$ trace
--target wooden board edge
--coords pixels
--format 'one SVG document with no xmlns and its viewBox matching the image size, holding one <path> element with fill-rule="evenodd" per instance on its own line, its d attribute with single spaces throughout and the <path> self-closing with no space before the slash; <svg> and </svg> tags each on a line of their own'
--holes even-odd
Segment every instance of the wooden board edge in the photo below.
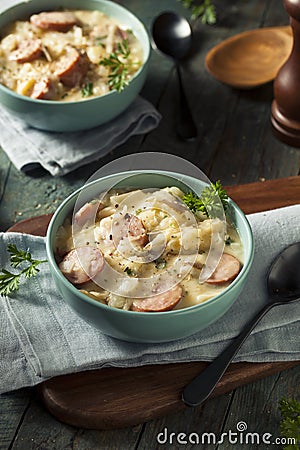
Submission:
<svg viewBox="0 0 300 450">
<path fill-rule="evenodd" d="M 106 387 L 99 384 L 99 370 L 81 372 L 80 374 L 64 375 L 45 382 L 38 386 L 38 391 L 40 396 L 49 412 L 59 420 L 73 426 L 89 429 L 113 429 L 133 426 L 190 408 L 181 401 L 181 394 L 184 386 L 196 376 L 209 363 L 185 363 L 185 373 L 178 384 L 175 379 L 172 395 L 169 395 L 168 403 L 158 401 L 153 409 L 149 408 L 142 409 L 142 414 L 140 408 L 132 408 L 130 416 L 126 410 L 123 414 L 119 409 L 108 408 L 110 394 L 103 396 Z M 267 363 L 232 363 L 210 398 L 226 394 L 232 390 L 271 375 L 294 367 L 300 364 L 300 361 L 291 361 L 287 362 Z M 158 374 L 162 369 L 165 373 L 165 379 L 173 379 L 172 374 L 183 364 L 175 363 L 174 364 L 147 366 L 150 387 L 159 382 L 159 375 L 155 378 L 155 373 Z M 92 394 L 92 402 L 100 405 L 99 409 L 87 408 L 75 402 L 65 403 L 65 397 L 75 398 L 79 388 L 81 396 L 85 390 L 85 381 L 87 382 L 86 395 Z M 142 368 L 119 369 L 121 377 L 125 370 L 127 375 L 133 379 L 135 372 Z M 118 402 L 127 404 L 128 398 L 122 400 L 122 392 L 118 389 L 115 394 L 118 398 Z M 165 385 L 165 393 L 172 390 L 172 386 Z M 113 372 L 111 368 L 105 368 L 101 371 Z M 114 383 L 109 387 L 114 389 Z M 145 378 L 145 387 L 148 382 Z"/>
</svg>

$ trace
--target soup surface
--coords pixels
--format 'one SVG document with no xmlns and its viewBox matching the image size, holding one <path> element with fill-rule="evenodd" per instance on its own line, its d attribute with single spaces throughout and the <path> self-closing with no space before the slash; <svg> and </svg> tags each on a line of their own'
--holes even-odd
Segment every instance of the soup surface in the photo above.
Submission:
<svg viewBox="0 0 300 450">
<path fill-rule="evenodd" d="M 176 187 L 109 193 L 75 208 L 74 216 L 67 219 L 57 232 L 55 252 L 60 269 L 66 278 L 86 295 L 100 302 L 113 307 L 145 312 L 163 311 L 188 307 L 204 302 L 223 291 L 239 273 L 243 263 L 243 247 L 237 230 L 229 223 L 218 218 L 208 218 L 199 212 L 193 213 L 182 200 L 184 193 Z"/>
<path fill-rule="evenodd" d="M 0 46 L 0 83 L 19 94 L 36 99 L 63 101 L 76 101 L 105 94 L 114 89 L 121 91 L 127 84 L 140 67 L 143 61 L 143 52 L 139 42 L 130 29 L 99 11 L 77 10 L 44 12 L 33 15 L 26 21 L 17 21 L 2 30 Z"/>
</svg>

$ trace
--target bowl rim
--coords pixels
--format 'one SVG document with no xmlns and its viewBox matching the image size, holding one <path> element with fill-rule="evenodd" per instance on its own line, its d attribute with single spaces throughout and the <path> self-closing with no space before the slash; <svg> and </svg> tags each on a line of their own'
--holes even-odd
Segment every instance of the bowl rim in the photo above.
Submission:
<svg viewBox="0 0 300 450">
<path fill-rule="evenodd" d="M 66 198 L 59 206 L 52 217 L 47 230 L 46 239 L 46 251 L 49 264 L 54 270 L 59 279 L 64 285 L 68 289 L 82 301 L 87 302 L 92 306 L 97 307 L 106 311 L 112 311 L 117 314 L 146 316 L 147 317 L 155 317 L 169 315 L 184 315 L 196 310 L 205 308 L 212 304 L 221 300 L 228 292 L 232 291 L 241 279 L 246 277 L 250 270 L 254 256 L 254 241 L 252 229 L 246 216 L 237 204 L 229 197 L 229 203 L 244 223 L 247 236 L 249 243 L 248 258 L 244 263 L 241 270 L 235 279 L 220 293 L 201 303 L 184 308 L 167 311 L 157 312 L 143 312 L 126 310 L 112 307 L 97 301 L 89 297 L 81 292 L 63 276 L 57 265 L 51 245 L 51 241 L 52 231 L 55 223 L 62 210 L 78 196 L 83 191 L 98 183 L 123 174 L 139 175 L 140 174 L 155 174 L 165 176 L 182 177 L 183 174 L 170 171 L 154 170 L 137 170 L 114 173 L 100 178 L 88 183 L 77 189 Z M 197 182 L 201 181 L 205 186 L 206 182 L 184 174 L 185 177 Z"/>
<path fill-rule="evenodd" d="M 151 44 L 149 32 L 143 22 L 131 11 L 122 5 L 110 0 L 93 0 L 93 2 L 111 5 L 118 10 L 119 10 L 136 20 L 144 33 L 146 38 L 145 41 L 146 45 L 142 46 L 144 54 L 144 59 L 141 66 L 129 81 L 129 83 L 122 92 L 118 92 L 115 89 L 104 94 L 89 98 L 84 98 L 79 100 L 63 102 L 59 100 L 53 100 L 35 99 L 18 93 L 10 89 L 1 83 L 0 84 L 0 89 L 5 93 L 14 97 L 18 100 L 21 100 L 30 103 L 40 105 L 54 105 L 60 107 L 63 107 L 57 105 L 71 105 L 85 103 L 89 103 L 97 100 L 122 94 L 122 93 L 128 89 L 133 81 L 144 71 L 146 66 L 148 65 L 151 54 Z M 23 0 L 0 11 L 0 17 L 10 13 L 11 10 L 17 9 L 23 5 L 30 5 L 31 0 Z M 86 10 L 93 10 L 85 5 L 83 5 Z M 70 5 L 70 9 L 72 9 L 72 5 Z M 11 22 L 10 20 L 7 25 Z"/>
</svg>

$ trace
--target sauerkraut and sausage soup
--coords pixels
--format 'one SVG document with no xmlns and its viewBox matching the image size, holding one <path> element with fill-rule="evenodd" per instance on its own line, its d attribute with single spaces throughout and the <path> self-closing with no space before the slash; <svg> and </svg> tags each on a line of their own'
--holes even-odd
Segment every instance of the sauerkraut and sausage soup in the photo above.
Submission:
<svg viewBox="0 0 300 450">
<path fill-rule="evenodd" d="M 238 232 L 232 225 L 217 218 L 208 218 L 199 212 L 193 213 L 182 201 L 184 194 L 177 186 L 161 189 L 137 190 L 125 192 L 114 192 L 85 203 L 75 210 L 73 217 L 67 218 L 57 232 L 55 253 L 60 270 L 71 283 L 83 293 L 95 300 L 112 307 L 141 312 L 157 312 L 185 308 L 204 302 L 223 291 L 235 278 L 240 272 L 243 262 L 243 247 Z M 207 279 L 201 281 L 201 274 L 209 260 L 211 251 L 218 245 L 221 250 L 213 270 Z"/>
<path fill-rule="evenodd" d="M 33 15 L 27 20 L 20 20 L 12 23 L 2 31 L 0 46 L 0 83 L 19 94 L 36 99 L 63 101 L 76 101 L 105 94 L 114 89 L 121 91 L 141 66 L 143 61 L 143 53 L 141 45 L 130 29 L 99 11 L 77 10 L 43 12 Z"/>
</svg>

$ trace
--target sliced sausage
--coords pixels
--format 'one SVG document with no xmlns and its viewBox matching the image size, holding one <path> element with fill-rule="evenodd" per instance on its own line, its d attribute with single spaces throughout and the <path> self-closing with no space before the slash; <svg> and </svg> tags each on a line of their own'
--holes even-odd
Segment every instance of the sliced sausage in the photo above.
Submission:
<svg viewBox="0 0 300 450">
<path fill-rule="evenodd" d="M 126 213 L 128 214 L 125 214 L 124 218 L 126 225 L 127 233 L 133 242 L 141 246 L 145 246 L 148 241 L 148 236 L 142 222 L 137 216 L 133 215 Z"/>
<path fill-rule="evenodd" d="M 59 265 L 60 270 L 64 275 L 72 284 L 79 285 L 87 282 L 92 279 L 103 269 L 104 265 L 104 258 L 101 251 L 97 248 L 89 246 L 84 246 L 72 250 L 67 253 Z"/>
<path fill-rule="evenodd" d="M 37 82 L 36 82 L 34 86 L 31 94 L 31 98 L 38 99 L 44 99 L 48 100 L 52 98 L 55 91 L 53 84 L 53 82 L 48 77 L 44 77 L 44 78 Z"/>
<path fill-rule="evenodd" d="M 172 310 L 179 302 L 182 296 L 182 288 L 180 285 L 176 285 L 175 287 L 170 290 L 158 295 L 151 297 L 143 299 L 137 299 L 133 301 L 131 308 L 132 311 L 143 312 L 160 312 Z"/>
<path fill-rule="evenodd" d="M 137 216 L 127 213 L 119 220 L 114 221 L 112 225 L 112 237 L 115 245 L 119 245 L 120 241 L 127 237 L 132 243 L 140 246 L 144 246 L 148 241 L 148 236 L 141 220 Z"/>
<path fill-rule="evenodd" d="M 63 84 L 67 86 L 72 87 L 81 83 L 88 69 L 88 65 L 87 60 L 83 55 L 80 55 L 78 51 L 74 47 L 69 47 L 64 55 L 55 63 L 54 68 L 54 73 L 60 80 Z"/>
<path fill-rule="evenodd" d="M 64 32 L 68 31 L 71 28 L 77 23 L 77 19 L 75 15 L 71 12 L 65 11 L 55 11 L 51 12 L 43 12 L 31 16 L 30 19 L 31 24 L 41 29 L 46 30 L 54 30 Z"/>
<path fill-rule="evenodd" d="M 20 44 L 18 48 L 10 54 L 9 59 L 9 60 L 13 61 L 17 61 L 19 63 L 23 63 L 32 61 L 38 58 L 42 55 L 42 44 L 41 40 L 37 39 L 24 39 Z"/>
<path fill-rule="evenodd" d="M 122 29 L 117 26 L 115 30 L 115 36 L 121 38 L 123 40 L 129 39 L 128 38 L 128 33 L 127 31 Z"/>
<path fill-rule="evenodd" d="M 239 260 L 235 257 L 224 252 L 216 269 L 210 277 L 206 282 L 212 284 L 220 284 L 228 282 L 233 280 L 237 276 L 241 269 L 241 264 Z"/>
<path fill-rule="evenodd" d="M 103 203 L 99 200 L 94 200 L 96 201 L 89 202 L 85 204 L 75 213 L 74 218 L 74 224 L 80 226 L 78 227 L 82 227 L 87 221 L 94 219 L 98 210 L 103 208 Z"/>
</svg>

